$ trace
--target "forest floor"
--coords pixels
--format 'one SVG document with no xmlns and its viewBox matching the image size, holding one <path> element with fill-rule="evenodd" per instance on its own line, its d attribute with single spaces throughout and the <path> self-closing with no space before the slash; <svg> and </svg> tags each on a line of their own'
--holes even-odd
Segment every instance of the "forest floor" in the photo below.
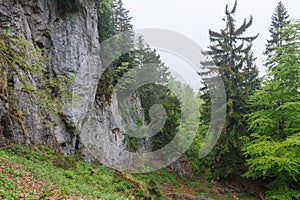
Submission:
<svg viewBox="0 0 300 200">
<path fill-rule="evenodd" d="M 241 184 L 241 180 L 237 179 L 230 182 L 220 183 L 207 181 L 204 175 L 182 178 L 168 168 L 145 174 L 124 174 L 95 163 L 90 164 L 83 162 L 77 157 L 65 157 L 61 154 L 44 146 L 34 146 L 30 148 L 16 145 L 5 147 L 0 149 L 0 199 L 14 200 L 45 199 L 64 199 L 68 200 L 83 199 L 101 199 L 105 200 L 140 199 L 199 199 L 232 200 L 236 199 L 255 200 L 263 199 L 262 195 L 264 191 L 259 190 L 257 182 L 247 183 L 247 193 L 245 189 L 245 184 Z"/>
</svg>

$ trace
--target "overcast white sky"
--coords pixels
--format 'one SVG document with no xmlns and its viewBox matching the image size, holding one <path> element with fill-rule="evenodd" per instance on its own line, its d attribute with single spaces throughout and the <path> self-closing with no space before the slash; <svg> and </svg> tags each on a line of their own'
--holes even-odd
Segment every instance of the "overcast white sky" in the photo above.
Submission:
<svg viewBox="0 0 300 200">
<path fill-rule="evenodd" d="M 130 11 L 130 15 L 133 17 L 132 22 L 135 29 L 146 28 L 159 28 L 168 29 L 183 34 L 196 42 L 205 50 L 209 43 L 208 29 L 211 29 L 217 31 L 224 28 L 225 24 L 222 19 L 225 15 L 225 7 L 228 3 L 230 10 L 234 4 L 234 0 L 122 0 L 126 8 Z M 257 58 L 258 56 L 257 63 L 259 68 L 263 73 L 262 62 L 265 58 L 262 54 L 265 48 L 266 39 L 270 36 L 268 31 L 271 21 L 271 17 L 276 7 L 279 0 L 238 0 L 237 11 L 235 17 L 239 25 L 245 18 L 249 19 L 250 15 L 253 15 L 253 24 L 249 29 L 247 33 L 249 35 L 254 35 L 259 33 L 258 39 L 254 41 L 253 50 Z M 300 0 L 282 0 L 291 18 L 295 19 L 300 17 Z M 162 55 L 167 64 L 171 65 L 175 61 L 166 56 Z"/>
</svg>

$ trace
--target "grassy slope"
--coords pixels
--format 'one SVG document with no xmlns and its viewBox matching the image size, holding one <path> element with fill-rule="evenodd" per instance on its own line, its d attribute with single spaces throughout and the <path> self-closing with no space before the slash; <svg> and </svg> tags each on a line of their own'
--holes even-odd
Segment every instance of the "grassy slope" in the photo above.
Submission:
<svg viewBox="0 0 300 200">
<path fill-rule="evenodd" d="M 231 192 L 224 194 L 219 193 L 220 186 L 215 186 L 206 181 L 204 177 L 197 179 L 181 179 L 169 170 L 163 169 L 159 171 L 146 174 L 133 175 L 120 173 L 100 165 L 86 163 L 78 160 L 74 157 L 66 157 L 46 147 L 40 146 L 35 146 L 30 149 L 23 146 L 15 145 L 0 149 L 0 199 L 83 199 L 106 199 L 104 200 L 115 199 L 119 200 L 126 199 L 167 199 L 166 195 L 169 193 L 185 193 L 193 195 L 206 194 L 216 199 L 236 199 L 237 194 Z M 245 198 L 240 195 L 241 199 L 256 199 L 254 198 Z"/>
</svg>

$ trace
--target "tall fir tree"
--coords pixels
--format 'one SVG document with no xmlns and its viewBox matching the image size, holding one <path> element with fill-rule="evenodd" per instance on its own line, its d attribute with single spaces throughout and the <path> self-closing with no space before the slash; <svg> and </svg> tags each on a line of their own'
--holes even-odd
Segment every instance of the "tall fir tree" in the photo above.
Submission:
<svg viewBox="0 0 300 200">
<path fill-rule="evenodd" d="M 275 56 L 275 51 L 277 47 L 281 47 L 282 46 L 287 42 L 284 38 L 280 30 L 285 26 L 289 24 L 290 24 L 291 20 L 289 19 L 289 15 L 285 7 L 281 1 L 280 1 L 277 6 L 275 10 L 271 19 L 271 26 L 269 29 L 270 34 L 270 38 L 271 39 L 267 40 L 266 49 L 264 53 L 267 57 L 267 60 L 270 60 L 270 58 Z M 267 61 L 265 65 L 268 67 L 271 64 Z"/>
<path fill-rule="evenodd" d="M 151 47 L 144 41 L 143 37 L 139 36 L 138 35 L 135 45 L 137 50 L 135 52 L 134 50 L 135 60 L 137 62 L 138 68 L 137 66 L 138 76 L 144 80 L 147 79 L 150 81 L 152 80 L 156 80 L 155 82 L 159 84 L 167 83 L 170 73 L 168 70 L 169 69 L 161 60 L 160 56 L 155 49 L 151 49 Z"/>
<path fill-rule="evenodd" d="M 211 160 L 212 174 L 215 179 L 231 178 L 234 175 L 243 173 L 244 160 L 241 151 L 241 142 L 239 141 L 239 137 L 248 134 L 244 115 L 249 112 L 245 106 L 245 103 L 248 97 L 255 89 L 259 87 L 258 72 L 256 65 L 254 63 L 255 59 L 251 50 L 252 42 L 256 39 L 258 35 L 249 37 L 243 35 L 252 24 L 252 15 L 249 21 L 245 19 L 242 25 L 237 28 L 235 24 L 234 14 L 236 13 L 237 3 L 236 1 L 232 10 L 229 10 L 227 4 L 225 12 L 225 18 L 222 19 L 226 24 L 225 28 L 220 30 L 220 32 L 209 30 L 210 41 L 209 50 L 204 53 L 210 55 L 216 67 L 210 67 L 212 63 L 202 63 L 210 70 L 207 72 L 198 74 L 203 76 L 209 74 L 213 74 L 216 72 L 220 74 L 224 83 L 226 93 L 227 107 L 227 114 L 224 127 L 221 135 L 216 145 L 211 153 Z M 202 97 L 205 102 L 204 114 L 202 118 L 208 124 L 210 117 L 210 101 L 208 87 L 204 87 L 201 89 L 202 93 Z M 207 82 L 211 80 L 206 79 Z"/>
<path fill-rule="evenodd" d="M 115 32 L 118 33 L 123 31 L 127 31 L 132 29 L 132 26 L 131 21 L 132 17 L 129 16 L 129 12 L 128 10 L 124 8 L 124 4 L 123 4 L 122 0 L 113 0 L 111 6 L 113 13 L 112 11 L 112 16 Z"/>
</svg>

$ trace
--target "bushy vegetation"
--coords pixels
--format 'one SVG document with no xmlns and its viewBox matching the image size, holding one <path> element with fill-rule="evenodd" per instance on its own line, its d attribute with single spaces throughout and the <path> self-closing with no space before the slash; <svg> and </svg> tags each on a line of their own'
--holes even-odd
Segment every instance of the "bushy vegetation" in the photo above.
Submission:
<svg viewBox="0 0 300 200">
<path fill-rule="evenodd" d="M 256 110 L 249 115 L 248 123 L 251 131 L 253 132 L 252 137 L 246 139 L 244 149 L 249 169 L 245 174 L 247 177 L 268 179 L 269 185 L 269 190 L 267 193 L 269 199 L 300 199 L 300 187 L 299 183 L 300 171 L 299 149 L 300 135 L 300 90 L 300 56 L 300 40 L 300 22 L 296 21 L 290 25 L 282 27 L 279 32 L 282 36 L 279 41 L 282 45 L 274 48 L 274 54 L 268 58 L 268 73 L 261 89 L 256 91 L 249 101 L 249 105 Z"/>
</svg>

